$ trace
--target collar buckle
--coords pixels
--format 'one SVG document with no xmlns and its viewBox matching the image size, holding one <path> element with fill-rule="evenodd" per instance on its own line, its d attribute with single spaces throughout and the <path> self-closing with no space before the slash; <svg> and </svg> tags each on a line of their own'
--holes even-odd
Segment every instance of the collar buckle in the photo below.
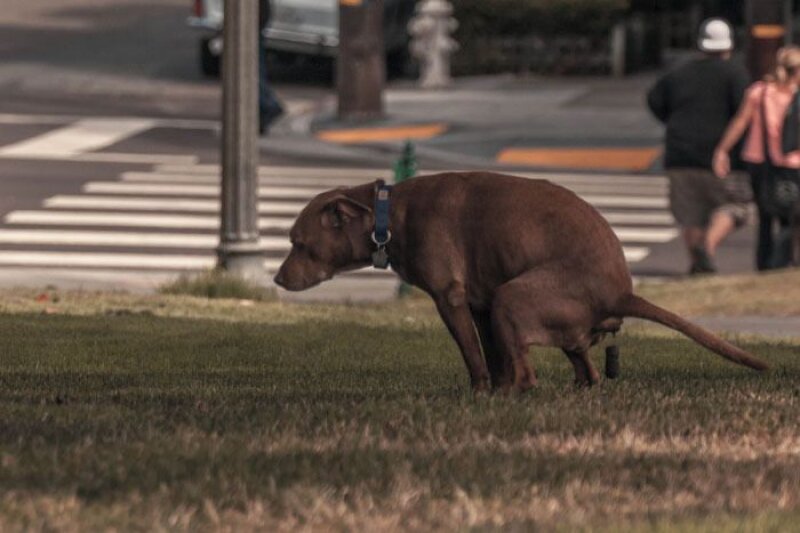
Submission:
<svg viewBox="0 0 800 533">
<path fill-rule="evenodd" d="M 391 240 L 392 236 L 389 227 L 390 195 L 392 186 L 388 186 L 382 181 L 378 181 L 375 198 L 375 228 L 371 235 L 371 239 L 377 247 L 376 251 L 372 253 L 372 263 L 375 268 L 384 269 L 388 268 L 390 261 L 386 250 L 386 246 Z"/>
</svg>

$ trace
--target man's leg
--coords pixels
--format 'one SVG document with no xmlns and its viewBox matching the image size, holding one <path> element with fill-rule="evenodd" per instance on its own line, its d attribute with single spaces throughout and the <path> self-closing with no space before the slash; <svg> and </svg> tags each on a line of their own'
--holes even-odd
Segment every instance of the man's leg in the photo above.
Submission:
<svg viewBox="0 0 800 533">
<path fill-rule="evenodd" d="M 713 266 L 713 259 L 720 244 L 736 229 L 745 223 L 747 218 L 747 203 L 752 199 L 752 192 L 745 174 L 741 172 L 733 172 L 727 179 L 721 180 L 709 172 L 704 178 L 707 184 L 706 194 L 710 203 L 709 207 L 711 211 L 703 245 L 709 261 Z"/>
<path fill-rule="evenodd" d="M 704 211 L 702 193 L 702 183 L 699 183 L 700 175 L 704 170 L 692 169 L 673 169 L 668 172 L 670 183 L 670 208 L 674 218 L 681 228 L 682 235 L 691 263 L 690 274 L 708 272 L 707 257 L 704 251 L 705 241 L 705 231 L 703 216 Z M 714 271 L 712 266 L 710 271 Z"/>
<path fill-rule="evenodd" d="M 736 229 L 737 225 L 735 218 L 728 211 L 720 210 L 713 214 L 708 228 L 705 234 L 705 248 L 708 254 L 712 259 L 715 255 L 718 247 L 724 240 L 729 235 Z"/>
<path fill-rule="evenodd" d="M 685 245 L 690 252 L 693 249 L 704 245 L 706 234 L 706 228 L 694 226 L 682 227 L 682 233 Z"/>
</svg>

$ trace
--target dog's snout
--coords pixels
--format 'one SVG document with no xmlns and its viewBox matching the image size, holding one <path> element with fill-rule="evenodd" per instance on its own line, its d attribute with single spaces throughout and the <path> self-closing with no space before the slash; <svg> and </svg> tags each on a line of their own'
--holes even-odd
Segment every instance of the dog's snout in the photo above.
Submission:
<svg viewBox="0 0 800 533">
<path fill-rule="evenodd" d="M 282 287 L 285 287 L 285 280 L 284 275 L 282 270 L 279 270 L 277 274 L 276 274 L 274 278 L 274 282 L 278 285 Z"/>
</svg>

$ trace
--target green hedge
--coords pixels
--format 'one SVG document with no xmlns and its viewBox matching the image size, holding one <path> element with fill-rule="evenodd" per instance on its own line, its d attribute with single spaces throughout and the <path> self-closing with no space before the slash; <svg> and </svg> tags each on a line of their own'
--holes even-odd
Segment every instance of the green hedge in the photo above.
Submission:
<svg viewBox="0 0 800 533">
<path fill-rule="evenodd" d="M 459 23 L 458 37 L 461 41 L 475 37 L 500 36 L 507 37 L 537 35 L 545 37 L 568 34 L 575 35 L 592 35 L 607 34 L 614 23 L 621 19 L 631 6 L 631 0 L 451 0 Z"/>
</svg>

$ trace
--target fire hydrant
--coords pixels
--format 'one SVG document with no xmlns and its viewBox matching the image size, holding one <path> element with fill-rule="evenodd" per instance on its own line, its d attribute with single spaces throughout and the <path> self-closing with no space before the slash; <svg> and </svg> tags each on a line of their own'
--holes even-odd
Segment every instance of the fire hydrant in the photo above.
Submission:
<svg viewBox="0 0 800 533">
<path fill-rule="evenodd" d="M 453 52 L 458 49 L 458 44 L 451 36 L 458 26 L 457 20 L 452 17 L 453 9 L 449 2 L 445 0 L 420 0 L 416 8 L 416 14 L 409 23 L 408 29 L 412 39 L 410 48 L 411 52 L 420 62 L 421 69 L 419 83 L 422 88 L 440 88 L 448 86 L 451 82 L 450 67 L 450 58 Z"/>
</svg>

